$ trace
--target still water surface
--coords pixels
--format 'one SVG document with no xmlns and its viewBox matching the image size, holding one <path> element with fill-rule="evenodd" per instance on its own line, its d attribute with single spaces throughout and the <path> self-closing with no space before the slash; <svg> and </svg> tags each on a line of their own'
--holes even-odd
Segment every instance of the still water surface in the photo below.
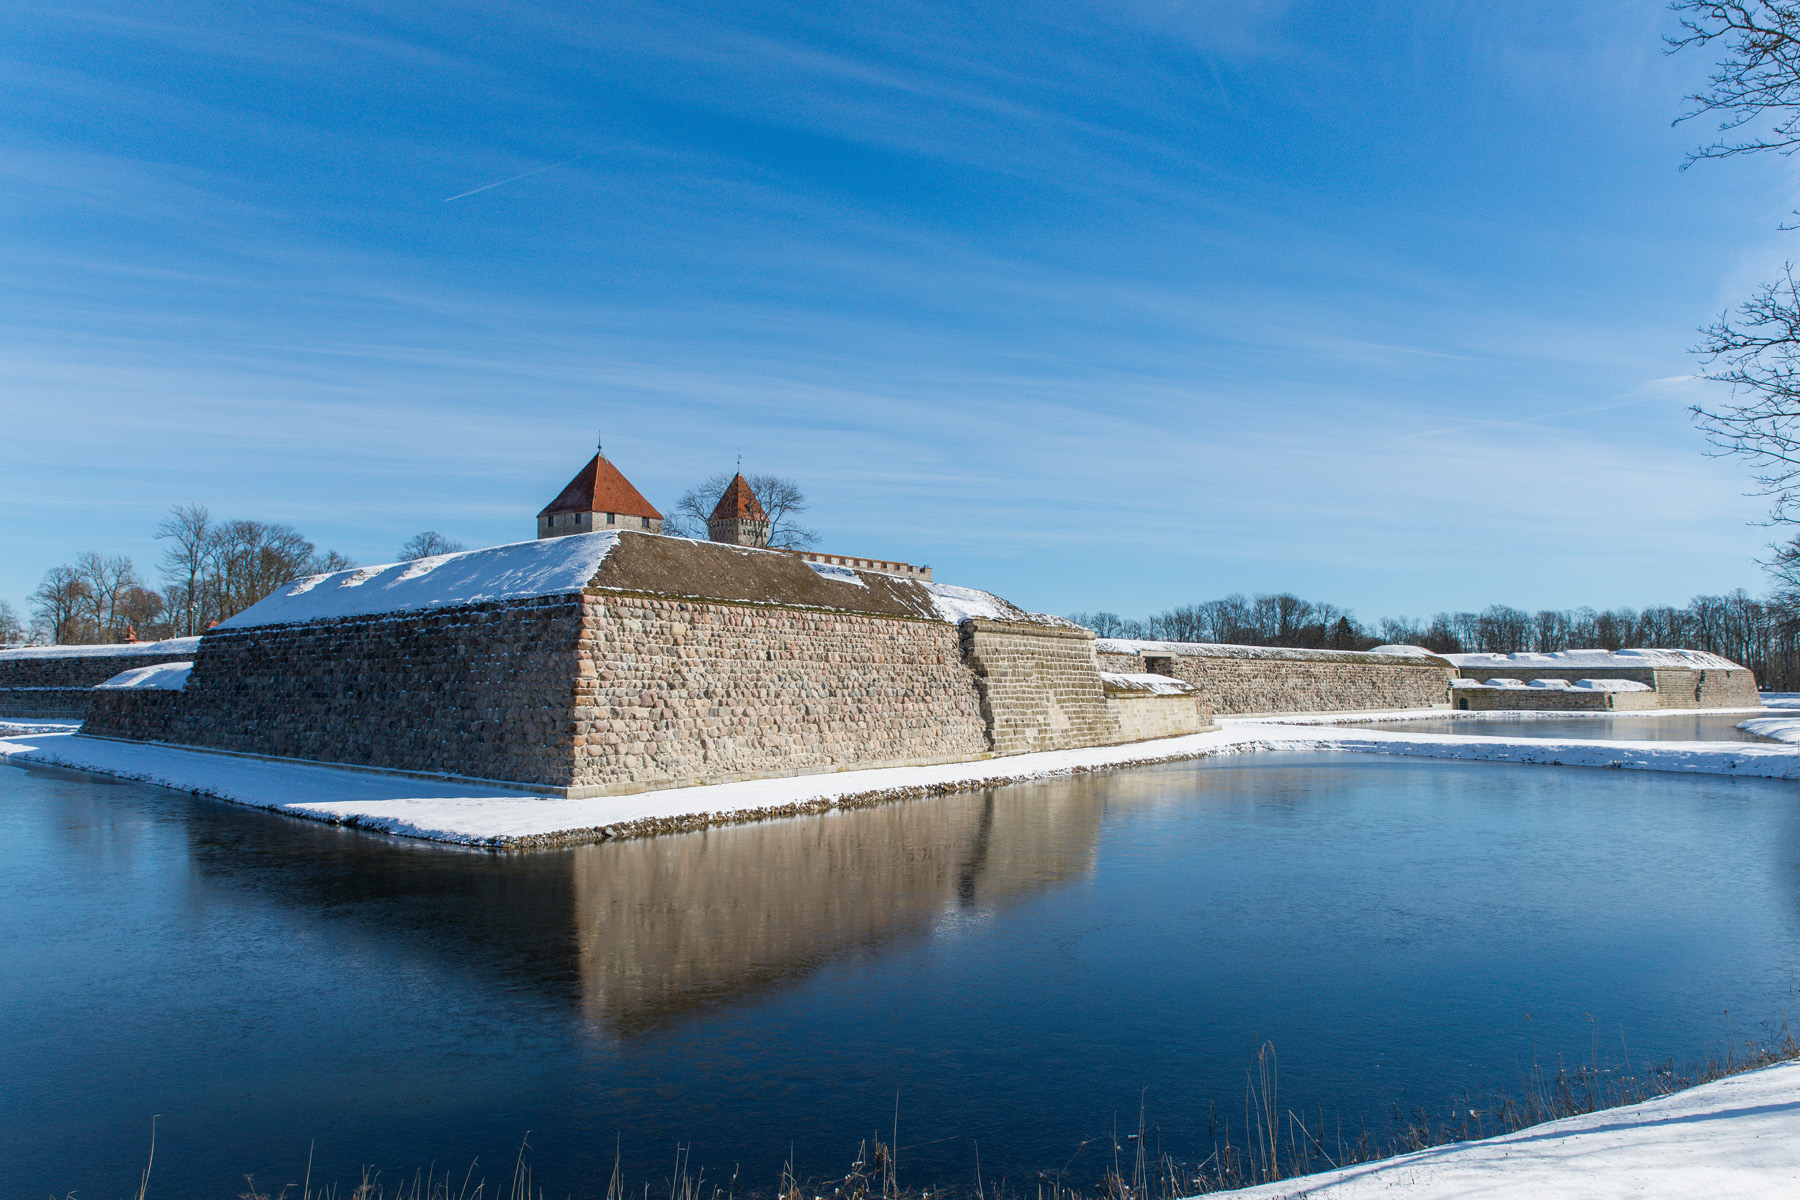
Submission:
<svg viewBox="0 0 1800 1200">
<path fill-rule="evenodd" d="M 160 1114 L 154 1195 L 237 1195 L 248 1172 L 263 1185 L 297 1181 L 316 1138 L 315 1178 L 350 1179 L 362 1163 L 405 1172 L 434 1161 L 503 1176 L 526 1130 L 548 1194 L 602 1195 L 618 1136 L 635 1179 L 657 1185 L 678 1140 L 713 1177 L 768 1189 L 790 1149 L 803 1176 L 841 1174 L 863 1135 L 890 1127 L 899 1093 L 902 1184 L 969 1184 L 977 1140 L 985 1175 L 1024 1184 L 1045 1167 L 1091 1182 L 1103 1169 L 1113 1122 L 1133 1127 L 1141 1096 L 1164 1149 L 1194 1161 L 1211 1150 L 1212 1118 L 1242 1120 L 1245 1069 L 1265 1040 L 1278 1049 L 1282 1104 L 1381 1127 L 1397 1106 L 1445 1109 L 1463 1090 L 1511 1085 L 1534 1058 L 1694 1059 L 1787 1014 L 1800 971 L 1800 807 L 1793 783 L 1378 757 L 1267 754 L 1187 763 L 667 838 L 499 856 L 369 836 L 77 773 L 0 768 L 0 824 L 10 856 L 0 879 L 0 1195 L 126 1196 L 134 1189 L 152 1114 Z"/>
<path fill-rule="evenodd" d="M 1550 739 L 1615 739 L 1645 741 L 1745 741 L 1772 744 L 1776 741 L 1737 729 L 1737 724 L 1757 714 L 1736 713 L 1548 715 L 1502 713 L 1472 717 L 1426 717 L 1395 721 L 1374 722 L 1359 727 L 1393 732 L 1447 734 L 1463 736 Z M 1773 709 L 1762 715 L 1778 715 Z"/>
</svg>

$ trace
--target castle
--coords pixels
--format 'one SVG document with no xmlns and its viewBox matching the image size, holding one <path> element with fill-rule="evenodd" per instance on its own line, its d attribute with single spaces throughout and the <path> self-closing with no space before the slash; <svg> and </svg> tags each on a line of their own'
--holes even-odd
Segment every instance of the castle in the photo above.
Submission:
<svg viewBox="0 0 1800 1200">
<path fill-rule="evenodd" d="M 84 734 L 219 751 L 496 782 L 572 797 L 868 767 L 926 764 L 1155 739 L 1211 729 L 1212 714 L 1443 708 L 1454 694 L 1459 707 L 1680 707 L 1755 704 L 1755 679 L 1737 665 L 1680 652 L 1581 652 L 1528 663 L 1466 655 L 1461 663 L 1408 648 L 1364 653 L 1105 640 L 1061 618 L 1028 612 L 989 592 L 940 583 L 910 564 L 767 548 L 770 517 L 740 473 L 714 506 L 705 541 L 661 535 L 663 517 L 600 452 L 539 515 L 536 540 L 295 580 L 194 640 L 127 647 L 40 647 L 0 652 L 0 706 L 47 702 L 85 710 Z M 1534 683 L 1487 676 L 1529 672 Z"/>
</svg>

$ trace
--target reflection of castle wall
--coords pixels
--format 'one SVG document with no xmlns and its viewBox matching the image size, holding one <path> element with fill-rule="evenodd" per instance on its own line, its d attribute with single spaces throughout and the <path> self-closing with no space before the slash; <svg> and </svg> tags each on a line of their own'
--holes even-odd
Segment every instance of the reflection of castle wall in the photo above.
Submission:
<svg viewBox="0 0 1800 1200">
<path fill-rule="evenodd" d="M 628 1027 L 653 1022 L 708 1000 L 800 978 L 842 952 L 925 930 L 946 910 L 1006 903 L 1092 869 L 1102 812 L 1117 778 L 1072 780 L 679 835 L 612 843 L 581 850 L 574 863 L 575 918 L 586 1008 L 593 1019 Z"/>
</svg>

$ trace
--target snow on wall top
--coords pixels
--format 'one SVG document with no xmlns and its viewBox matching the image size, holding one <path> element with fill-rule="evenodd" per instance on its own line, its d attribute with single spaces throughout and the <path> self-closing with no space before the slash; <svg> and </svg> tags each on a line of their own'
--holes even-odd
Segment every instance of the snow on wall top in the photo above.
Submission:
<svg viewBox="0 0 1800 1200">
<path fill-rule="evenodd" d="M 617 532 L 598 532 L 529 541 L 399 563 L 354 569 L 306 578 L 284 586 L 255 605 L 218 625 L 222 629 L 248 628 L 492 602 L 578 592 L 585 588 L 620 538 Z"/>
<path fill-rule="evenodd" d="M 1168 655 L 1219 658 L 1300 661 L 1356 662 L 1376 665 L 1417 666 L 1447 666 L 1444 657 L 1427 653 L 1398 653 L 1246 646 L 1242 645 L 1100 638 L 1095 643 L 1096 653 Z"/>
<path fill-rule="evenodd" d="M 1157 695 L 1180 695 L 1193 693 L 1195 689 L 1183 681 L 1158 674 L 1103 672 L 1099 673 L 1104 690 L 1121 691 Z"/>
<path fill-rule="evenodd" d="M 126 670 L 97 685 L 100 689 L 184 690 L 194 663 L 190 661 L 159 664 Z"/>
<path fill-rule="evenodd" d="M 1720 656 L 1706 652 L 1680 649 L 1622 649 L 1616 652 L 1602 649 L 1580 649 L 1547 653 L 1525 652 L 1510 654 L 1473 653 L 1441 655 L 1460 669 L 1479 671 L 1505 669 L 1524 673 L 1534 669 L 1633 669 L 1678 668 L 1743 670 L 1741 666 Z"/>
<path fill-rule="evenodd" d="M 1634 680 L 1585 678 L 1576 680 L 1536 678 L 1528 682 L 1517 678 L 1495 677 L 1484 680 L 1461 678 L 1450 680 L 1452 689 L 1514 689 L 1581 690 L 1616 692 L 1653 691 L 1649 685 Z"/>
<path fill-rule="evenodd" d="M 140 656 L 158 656 L 166 658 L 191 657 L 200 643 L 200 637 L 185 637 L 154 642 L 81 645 L 63 645 L 29 646 L 0 650 L 0 661 L 53 658 Z"/>
</svg>

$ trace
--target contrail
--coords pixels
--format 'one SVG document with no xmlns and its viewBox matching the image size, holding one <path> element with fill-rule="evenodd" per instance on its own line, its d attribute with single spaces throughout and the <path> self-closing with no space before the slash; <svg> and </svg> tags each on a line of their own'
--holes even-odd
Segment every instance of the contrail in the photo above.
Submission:
<svg viewBox="0 0 1800 1200">
<path fill-rule="evenodd" d="M 444 203 L 450 202 L 557 168 L 571 164 L 593 156 L 587 154 L 547 165 L 514 176 L 491 183 L 445 198 Z"/>
</svg>

